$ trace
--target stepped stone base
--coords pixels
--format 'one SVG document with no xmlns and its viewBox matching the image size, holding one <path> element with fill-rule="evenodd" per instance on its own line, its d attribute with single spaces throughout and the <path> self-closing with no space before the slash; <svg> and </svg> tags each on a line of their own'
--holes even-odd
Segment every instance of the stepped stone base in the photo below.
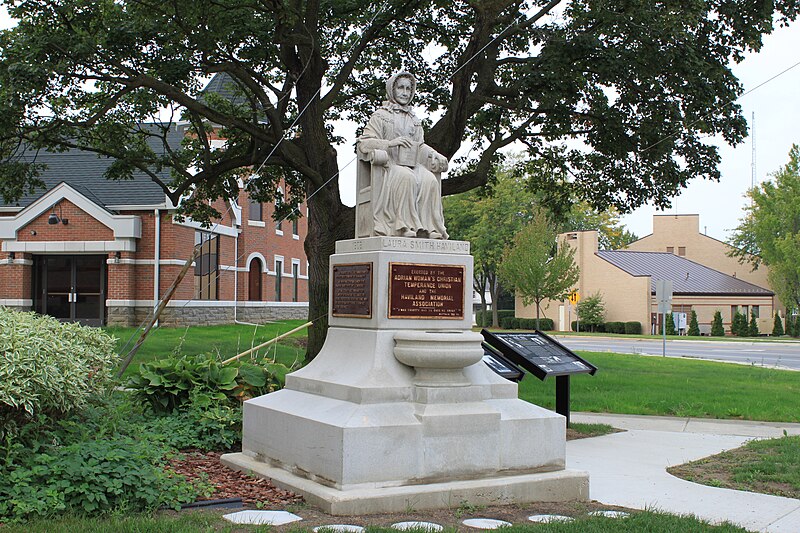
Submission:
<svg viewBox="0 0 800 533">
<path fill-rule="evenodd" d="M 272 479 L 278 485 L 304 495 L 309 502 L 332 514 L 369 514 L 457 506 L 465 502 L 476 505 L 588 499 L 588 474 L 565 470 L 565 418 L 555 413 L 518 399 L 517 385 L 497 375 L 482 362 L 482 336 L 470 330 L 472 262 L 467 243 L 371 238 L 337 243 L 337 254 L 331 257 L 331 268 L 369 265 L 370 274 L 361 281 L 371 283 L 369 311 L 364 318 L 332 315 L 325 345 L 311 364 L 287 376 L 285 389 L 247 401 L 244 405 L 242 453 L 223 456 L 225 465 Z M 437 274 L 448 287 L 447 298 L 460 301 L 462 313 L 452 318 L 392 317 L 389 308 L 390 269 L 395 263 L 410 265 L 411 275 L 395 279 L 395 290 L 416 271 L 441 273 L 428 275 L 425 289 L 439 290 Z M 454 277 L 453 272 L 463 272 L 463 278 Z"/>
<path fill-rule="evenodd" d="M 302 495 L 308 503 L 332 515 L 357 515 L 404 512 L 416 510 L 455 508 L 467 501 L 472 505 L 498 505 L 537 502 L 554 502 L 588 500 L 589 494 L 588 474 L 580 471 L 565 470 L 543 473 L 503 476 L 473 480 L 466 480 L 380 488 L 365 488 L 342 491 L 293 474 L 282 469 L 269 466 L 242 453 L 222 455 L 221 462 L 232 469 L 271 479 L 276 486 Z"/>
</svg>

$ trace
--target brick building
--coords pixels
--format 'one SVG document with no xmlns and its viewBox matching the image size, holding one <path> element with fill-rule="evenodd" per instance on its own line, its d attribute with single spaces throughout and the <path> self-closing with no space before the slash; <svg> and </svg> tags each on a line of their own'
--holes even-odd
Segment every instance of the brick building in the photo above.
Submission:
<svg viewBox="0 0 800 533">
<path fill-rule="evenodd" d="M 61 153 L 35 153 L 36 162 L 46 165 L 41 177 L 46 187 L 11 204 L 0 204 L 0 305 L 22 310 L 30 310 L 91 325 L 139 325 L 149 314 L 176 277 L 196 244 L 202 244 L 202 254 L 177 290 L 161 317 L 162 326 L 240 322 L 263 322 L 270 319 L 307 317 L 308 303 L 308 265 L 302 244 L 307 233 L 305 205 L 298 220 L 272 221 L 274 205 L 251 203 L 243 191 L 236 201 L 215 203 L 222 218 L 206 229 L 190 219 L 180 222 L 174 219 L 175 209 L 162 190 L 145 175 L 136 175 L 133 180 L 109 181 L 102 176 L 112 161 L 92 153 L 73 150 Z"/>
</svg>

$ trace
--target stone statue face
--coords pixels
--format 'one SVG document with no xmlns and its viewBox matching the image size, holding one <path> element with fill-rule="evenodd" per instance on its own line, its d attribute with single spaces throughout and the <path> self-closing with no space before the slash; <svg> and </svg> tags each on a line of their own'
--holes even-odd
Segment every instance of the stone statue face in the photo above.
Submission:
<svg viewBox="0 0 800 533">
<path fill-rule="evenodd" d="M 394 84 L 393 92 L 394 100 L 401 105 L 407 105 L 410 103 L 414 93 L 413 83 L 411 79 L 405 76 L 397 79 Z"/>
</svg>

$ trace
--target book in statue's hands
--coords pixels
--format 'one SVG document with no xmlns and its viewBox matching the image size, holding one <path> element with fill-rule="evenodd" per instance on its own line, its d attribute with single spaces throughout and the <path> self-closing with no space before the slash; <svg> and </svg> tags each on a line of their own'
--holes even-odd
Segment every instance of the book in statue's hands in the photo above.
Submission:
<svg viewBox="0 0 800 533">
<path fill-rule="evenodd" d="M 418 154 L 421 142 L 412 142 L 411 146 L 407 147 L 402 145 L 397 146 L 398 151 L 397 162 L 398 165 L 410 167 L 416 167 L 418 160 Z"/>
</svg>

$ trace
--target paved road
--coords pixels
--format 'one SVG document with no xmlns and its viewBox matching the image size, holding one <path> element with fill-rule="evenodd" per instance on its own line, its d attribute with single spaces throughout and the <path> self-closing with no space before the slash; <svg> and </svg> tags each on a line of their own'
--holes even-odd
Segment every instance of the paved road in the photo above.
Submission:
<svg viewBox="0 0 800 533">
<path fill-rule="evenodd" d="M 726 361 L 769 367 L 776 367 L 800 370 L 800 343 L 791 341 L 783 342 L 753 342 L 666 340 L 666 356 L 696 358 Z M 662 341 L 653 339 L 633 339 L 600 337 L 556 336 L 559 341 L 570 349 L 577 350 L 654 355 L 662 355 Z"/>
</svg>

